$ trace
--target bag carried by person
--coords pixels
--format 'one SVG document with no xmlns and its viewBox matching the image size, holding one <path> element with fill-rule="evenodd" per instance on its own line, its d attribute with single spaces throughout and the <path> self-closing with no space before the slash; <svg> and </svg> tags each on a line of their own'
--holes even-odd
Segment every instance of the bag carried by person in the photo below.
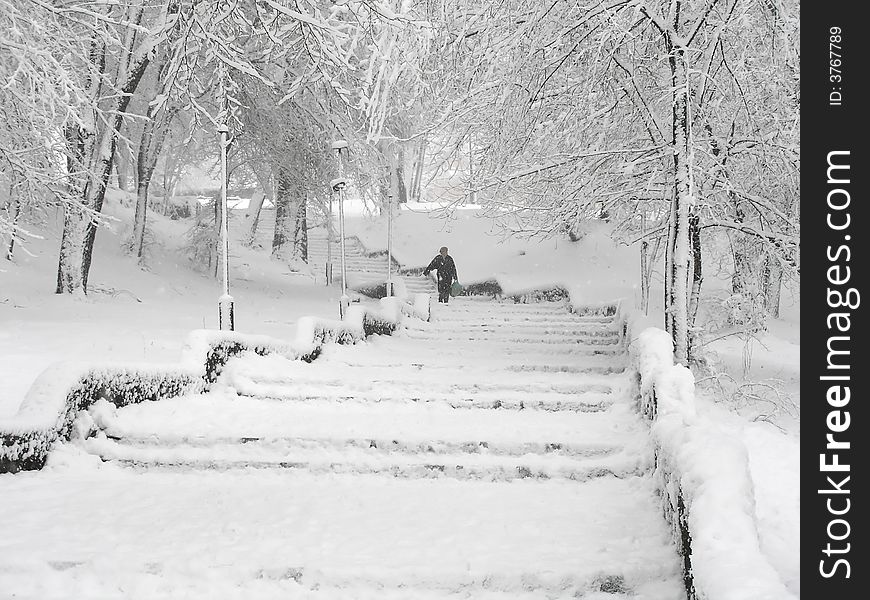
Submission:
<svg viewBox="0 0 870 600">
<path fill-rule="evenodd" d="M 450 296 L 452 297 L 459 296 L 462 292 L 464 288 L 458 281 L 454 281 L 451 286 L 450 291 Z"/>
</svg>

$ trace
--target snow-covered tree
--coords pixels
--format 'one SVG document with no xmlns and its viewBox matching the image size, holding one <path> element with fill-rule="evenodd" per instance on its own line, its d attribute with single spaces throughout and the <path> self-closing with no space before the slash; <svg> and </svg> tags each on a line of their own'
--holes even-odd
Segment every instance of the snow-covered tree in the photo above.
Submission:
<svg viewBox="0 0 870 600">
<path fill-rule="evenodd" d="M 781 256 L 795 253 L 796 221 L 782 205 L 795 202 L 797 107 L 795 92 L 796 2 L 749 0 L 673 0 L 543 4 L 522 0 L 501 3 L 467 2 L 460 11 L 440 13 L 438 48 L 449 56 L 438 71 L 437 104 L 442 106 L 431 135 L 441 146 L 433 149 L 444 173 L 463 178 L 466 198 L 473 194 L 515 235 L 556 235 L 571 231 L 580 219 L 607 216 L 630 234 L 640 205 L 646 215 L 644 240 L 667 234 L 665 249 L 666 328 L 672 333 L 677 359 L 685 363 L 690 357 L 690 332 L 701 286 L 701 228 L 729 228 L 763 241 Z M 753 218 L 734 219 L 735 196 Z M 764 84 L 772 63 L 777 63 L 775 83 Z M 791 182 L 776 188 L 770 181 Z"/>
</svg>

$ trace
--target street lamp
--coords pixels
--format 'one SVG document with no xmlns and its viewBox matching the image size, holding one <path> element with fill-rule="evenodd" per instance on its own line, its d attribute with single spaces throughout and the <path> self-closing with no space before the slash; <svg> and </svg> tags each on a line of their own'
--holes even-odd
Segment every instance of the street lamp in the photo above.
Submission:
<svg viewBox="0 0 870 600">
<path fill-rule="evenodd" d="M 326 272 L 326 285 L 328 286 L 332 284 L 333 280 L 332 249 L 333 235 L 333 199 L 331 194 L 328 201 L 328 217 L 326 225 L 327 247 L 327 253 L 325 270 Z"/>
<path fill-rule="evenodd" d="M 344 202 L 346 183 L 344 176 L 343 151 L 347 152 L 348 144 L 345 140 L 337 140 L 332 143 L 332 149 L 336 151 L 338 163 L 339 177 L 335 179 L 331 182 L 331 186 L 338 195 L 339 205 L 339 226 L 341 261 L 340 269 L 341 279 L 340 318 L 344 318 L 347 312 L 349 305 L 349 298 L 347 294 L 347 278 L 344 209 Z"/>
<path fill-rule="evenodd" d="M 222 253 L 222 263 L 223 293 L 219 300 L 219 326 L 220 330 L 234 331 L 234 303 L 229 288 L 229 265 L 228 258 L 229 252 L 228 229 L 227 182 L 227 172 L 228 126 L 225 122 L 218 125 L 217 130 L 219 134 L 221 172 L 221 193 L 220 197 L 221 209 L 221 218 L 220 229 Z"/>
<path fill-rule="evenodd" d="M 393 195 L 391 189 L 387 199 L 387 274 L 386 289 L 386 296 L 389 297 L 393 296 L 392 267 L 392 225 L 393 213 Z"/>
</svg>

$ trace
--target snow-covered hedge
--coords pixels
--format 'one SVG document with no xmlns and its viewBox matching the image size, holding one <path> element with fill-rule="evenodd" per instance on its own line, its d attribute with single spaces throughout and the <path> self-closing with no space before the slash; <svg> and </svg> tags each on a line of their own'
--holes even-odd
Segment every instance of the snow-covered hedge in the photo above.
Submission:
<svg viewBox="0 0 870 600">
<path fill-rule="evenodd" d="M 216 381 L 227 361 L 234 356 L 249 351 L 260 355 L 273 354 L 280 354 L 292 359 L 299 359 L 311 362 L 320 352 L 319 345 L 312 340 L 298 342 L 293 344 L 267 336 L 246 334 L 228 331 L 208 330 L 197 330 L 189 334 L 182 351 L 182 364 L 190 370 L 200 373 L 207 386 Z"/>
<path fill-rule="evenodd" d="M 292 343 L 264 336 L 212 330 L 197 330 L 188 335 L 179 365 L 137 364 L 98 365 L 82 363 L 59 363 L 51 366 L 39 376 L 28 392 L 18 412 L 12 419 L 0 420 L 0 473 L 39 469 L 44 465 L 52 444 L 59 439 L 69 439 L 73 422 L 78 414 L 101 399 L 120 406 L 207 390 L 217 379 L 229 359 L 243 352 L 253 352 L 260 355 L 275 354 L 310 362 L 320 354 L 324 343 L 354 343 L 372 334 L 389 335 L 397 329 L 404 315 L 429 320 L 429 298 L 427 294 L 416 294 L 411 302 L 395 297 L 381 299 L 379 307 L 351 306 L 342 322 L 308 317 L 299 320 L 296 339 Z"/>
<path fill-rule="evenodd" d="M 673 363 L 673 348 L 670 336 L 663 330 L 651 327 L 640 329 L 639 320 L 627 319 L 626 335 L 633 366 L 637 374 L 638 408 L 650 420 L 655 452 L 655 475 L 661 492 L 664 512 L 673 529 L 674 538 L 683 559 L 684 577 L 690 599 L 717 600 L 784 600 L 793 598 L 761 551 L 755 519 L 754 492 L 748 464 L 748 454 L 741 440 L 730 435 L 714 422 L 697 414 L 695 409 L 694 378 L 688 368 Z"/>
<path fill-rule="evenodd" d="M 52 443 L 69 437 L 71 425 L 79 411 L 85 410 L 95 402 L 104 399 L 119 406 L 204 390 L 217 380 L 224 366 L 230 358 L 247 351 L 262 355 L 277 354 L 310 362 L 318 356 L 324 343 L 354 343 L 374 334 L 389 335 L 397 329 L 404 316 L 429 321 L 431 300 L 428 294 L 408 295 L 403 285 L 396 288 L 397 296 L 381 299 L 379 307 L 351 306 L 344 320 L 339 321 L 306 317 L 299 320 L 296 338 L 292 343 L 264 336 L 209 330 L 194 331 L 187 337 L 180 365 L 130 364 L 100 365 L 76 363 L 62 363 L 51 366 L 36 380 L 14 418 L 0 421 L 0 473 L 42 468 Z M 513 298 L 517 301 L 531 301 L 531 294 Z"/>
<path fill-rule="evenodd" d="M 44 465 L 50 447 L 58 439 L 68 439 L 73 422 L 80 411 L 85 410 L 95 402 L 104 399 L 118 406 L 175 396 L 203 388 L 203 380 L 199 372 L 177 365 L 158 366 L 147 364 L 100 366 L 82 363 L 58 363 L 45 370 L 31 386 L 17 414 L 11 419 L 0 421 L 0 473 L 39 469 Z"/>
</svg>

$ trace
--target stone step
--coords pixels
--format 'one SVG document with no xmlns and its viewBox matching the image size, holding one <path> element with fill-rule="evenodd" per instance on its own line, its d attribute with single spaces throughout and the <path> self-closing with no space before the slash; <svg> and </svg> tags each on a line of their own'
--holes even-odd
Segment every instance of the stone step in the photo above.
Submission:
<svg viewBox="0 0 870 600">
<path fill-rule="evenodd" d="M 239 394 L 259 399 L 314 404 L 319 402 L 348 404 L 391 403 L 405 404 L 414 403 L 429 403 L 447 406 L 453 409 L 512 410 L 537 410 L 555 412 L 599 412 L 608 410 L 613 404 L 612 391 L 603 387 L 598 391 L 589 391 L 582 394 L 530 394 L 523 392 L 512 393 L 480 391 L 447 392 L 417 391 L 409 393 L 354 390 L 350 392 L 338 390 L 323 390 L 322 386 L 312 385 L 295 386 L 240 377 L 234 380 L 235 389 Z"/>
<path fill-rule="evenodd" d="M 484 441 L 473 443 L 419 442 L 407 443 L 400 440 L 348 439 L 301 439 L 297 438 L 267 439 L 252 438 L 218 439 L 205 437 L 168 439 L 158 438 L 113 439 L 99 435 L 81 442 L 84 449 L 106 461 L 116 461 L 132 466 L 149 468 L 204 469 L 301 469 L 314 474 L 338 473 L 413 478 L 444 477 L 490 481 L 511 481 L 517 479 L 564 479 L 582 481 L 605 476 L 626 477 L 640 475 L 649 466 L 639 461 L 638 455 L 613 446 L 572 447 L 560 443 L 511 447 L 493 447 Z"/>
<path fill-rule="evenodd" d="M 474 598 L 478 600 L 577 598 L 672 600 L 685 596 L 676 555 L 651 477 L 598 477 L 579 483 L 561 479 L 494 482 L 444 477 L 413 479 L 341 474 L 315 475 L 299 469 L 195 470 L 118 469 L 96 463 L 91 456 L 65 451 L 66 468 L 57 464 L 37 477 L 16 477 L 4 482 L 0 523 L 4 532 L 5 568 L 0 570 L 0 588 L 13 597 L 242 599 L 247 598 L 357 598 L 361 600 Z"/>
<path fill-rule="evenodd" d="M 104 402 L 91 412 L 94 423 L 110 437 L 157 438 L 272 438 L 398 440 L 409 445 L 441 443 L 463 445 L 485 442 L 491 447 L 539 447 L 543 444 L 579 445 L 583 447 L 632 446 L 646 442 L 647 427 L 628 403 L 613 404 L 604 412 L 561 412 L 510 410 L 457 410 L 440 404 L 339 402 L 324 400 L 316 402 L 277 402 L 273 400 L 239 396 L 235 390 L 219 387 L 211 392 L 131 405 L 116 409 Z"/>
<path fill-rule="evenodd" d="M 455 313 L 487 313 L 495 310 L 509 314 L 518 313 L 539 313 L 548 314 L 553 312 L 567 314 L 588 319 L 607 320 L 612 321 L 615 315 L 585 314 L 571 311 L 567 302 L 563 301 L 521 302 L 515 302 L 509 299 L 494 299 L 487 296 L 477 295 L 452 297 L 451 303 L 443 307 L 446 310 L 450 310 Z"/>
<path fill-rule="evenodd" d="M 595 324 L 581 324 L 575 323 L 553 326 L 545 322 L 541 323 L 522 322 L 518 323 L 499 323 L 495 322 L 481 323 L 468 322 L 464 323 L 455 323 L 448 321 L 439 321 L 434 323 L 412 322 L 405 324 L 405 330 L 416 332 L 435 332 L 445 334 L 471 333 L 475 335 L 483 335 L 490 334 L 498 336 L 511 335 L 574 336 L 597 337 L 614 339 L 618 340 L 621 336 L 620 332 L 610 327 L 602 327 Z"/>
<path fill-rule="evenodd" d="M 419 360 L 410 352 L 405 358 L 405 362 L 388 362 L 383 359 L 357 360 L 347 358 L 341 362 L 350 367 L 366 368 L 393 369 L 405 368 L 409 366 L 419 369 L 425 369 L 434 373 L 452 373 L 459 371 L 476 369 L 486 379 L 503 376 L 504 372 L 543 373 L 558 373 L 578 375 L 607 375 L 623 373 L 627 365 L 625 360 L 611 358 L 591 357 L 584 360 L 571 362 L 547 360 L 545 356 L 529 355 L 522 361 L 508 361 L 503 358 L 485 357 L 473 357 L 475 358 L 448 356 L 436 362 L 430 359 Z"/>
<path fill-rule="evenodd" d="M 432 322 L 440 324 L 491 324 L 495 323 L 511 325 L 516 324 L 544 324 L 549 327 L 588 325 L 595 325 L 605 327 L 614 325 L 614 321 L 610 318 L 582 317 L 568 313 L 546 313 L 542 314 L 524 313 L 505 314 L 495 308 L 488 312 L 473 313 L 461 312 L 451 312 L 452 303 L 446 306 L 433 302 L 432 311 Z"/>
<path fill-rule="evenodd" d="M 591 368 L 583 372 L 580 364 L 576 369 L 560 368 L 546 369 L 546 362 L 537 357 L 526 364 L 539 365 L 541 369 L 502 369 L 482 361 L 469 360 L 463 365 L 450 360 L 441 368 L 430 369 L 426 365 L 434 362 L 430 357 L 420 358 L 416 355 L 406 354 L 403 367 L 365 363 L 355 365 L 327 360 L 311 363 L 289 360 L 276 356 L 259 357 L 247 355 L 230 360 L 224 368 L 220 380 L 223 384 L 237 389 L 244 383 L 251 382 L 325 392 L 338 392 L 344 396 L 360 392 L 378 393 L 391 397 L 422 397 L 428 394 L 465 396 L 473 397 L 483 392 L 507 397 L 525 394 L 561 394 L 608 393 L 614 388 L 624 388 L 630 384 L 625 377 L 613 375 L 611 369 Z M 512 359 L 508 364 L 516 366 L 518 361 Z"/>
<path fill-rule="evenodd" d="M 594 323 L 586 323 L 578 322 L 561 324 L 554 326 L 544 322 L 539 323 L 523 321 L 517 323 L 505 322 L 500 323 L 491 321 L 483 323 L 470 322 L 458 323 L 447 320 L 438 320 L 433 322 L 409 322 L 403 325 L 405 330 L 415 332 L 425 332 L 451 334 L 458 333 L 472 333 L 476 335 L 490 334 L 498 336 L 505 335 L 525 335 L 580 336 L 610 338 L 620 338 L 620 332 L 612 327 Z"/>
<path fill-rule="evenodd" d="M 500 334 L 494 333 L 457 332 L 453 333 L 436 331 L 406 330 L 401 333 L 402 336 L 427 342 L 438 343 L 444 342 L 457 343 L 469 342 L 525 344 L 525 345 L 556 344 L 560 345 L 573 344 L 596 346 L 618 346 L 619 337 L 609 337 L 576 335 L 559 335 L 555 334 L 541 335 L 522 335 L 511 333 Z"/>
<path fill-rule="evenodd" d="M 477 398 L 482 394 L 487 394 L 491 400 L 493 396 L 508 398 L 524 395 L 558 394 L 563 396 L 593 393 L 610 393 L 613 388 L 604 378 L 586 383 L 569 381 L 567 377 L 549 383 L 543 381 L 526 383 L 496 382 L 489 381 L 472 384 L 461 382 L 451 383 L 428 378 L 420 383 L 406 378 L 380 378 L 367 374 L 366 369 L 359 369 L 356 381 L 348 381 L 342 377 L 331 379 L 276 374 L 254 373 L 233 373 L 224 380 L 229 384 L 235 386 L 247 381 L 262 385 L 293 387 L 297 392 L 313 395 L 319 392 L 339 395 L 343 397 L 361 393 L 381 394 L 386 397 L 405 398 L 442 397 L 452 395 L 465 398 Z M 542 373 L 551 378 L 561 375 L 574 375 L 563 373 Z"/>
</svg>

